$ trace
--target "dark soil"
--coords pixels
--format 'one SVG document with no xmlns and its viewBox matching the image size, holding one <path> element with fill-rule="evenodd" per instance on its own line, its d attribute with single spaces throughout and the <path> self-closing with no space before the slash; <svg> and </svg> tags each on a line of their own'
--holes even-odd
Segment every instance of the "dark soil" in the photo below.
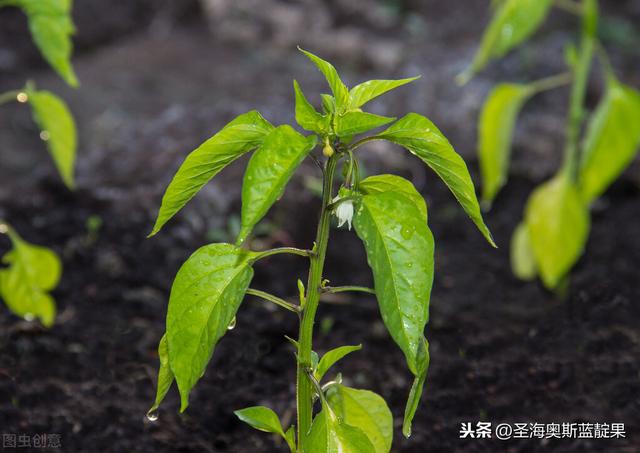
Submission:
<svg viewBox="0 0 640 453">
<path fill-rule="evenodd" d="M 101 22 L 106 28 L 94 36 L 81 35 L 92 22 L 78 19 L 82 45 L 75 62 L 83 87 L 71 92 L 41 65 L 20 56 L 0 79 L 0 92 L 21 85 L 26 67 L 41 85 L 64 94 L 78 119 L 81 143 L 78 172 L 79 189 L 72 194 L 61 186 L 23 106 L 3 106 L 0 112 L 0 217 L 8 219 L 27 241 L 53 247 L 64 259 L 64 276 L 55 294 L 59 309 L 57 324 L 48 331 L 0 310 L 0 433 L 60 433 L 63 452 L 258 452 L 285 451 L 271 436 L 251 430 L 236 419 L 232 410 L 262 403 L 278 411 L 285 424 L 293 422 L 295 372 L 293 351 L 282 335 L 297 336 L 297 318 L 249 298 L 239 310 L 237 327 L 220 342 L 208 371 L 192 393 L 190 409 L 179 415 L 176 389 L 169 394 L 154 424 L 144 416 L 153 399 L 158 361 L 155 349 L 163 331 L 169 287 L 178 268 L 194 249 L 224 235 L 229 217 L 238 212 L 242 162 L 227 169 L 155 238 L 146 241 L 163 189 L 186 153 L 235 115 L 256 107 L 275 123 L 292 120 L 291 78 L 299 79 L 308 93 L 324 89 L 319 76 L 295 53 L 269 53 L 254 42 L 233 51 L 221 38 L 212 39 L 196 9 L 158 9 L 163 25 L 132 30 L 142 1 Z M 491 250 L 440 181 L 395 148 L 373 147 L 364 164 L 371 173 L 385 167 L 412 179 L 427 198 L 436 244 L 436 276 L 427 335 L 431 345 L 431 369 L 411 439 L 401 438 L 400 427 L 410 379 L 402 354 L 385 333 L 374 298 L 339 297 L 321 306 L 315 340 L 318 352 L 343 344 L 363 343 L 363 350 L 346 358 L 337 369 L 348 384 L 373 390 L 386 398 L 396 418 L 395 452 L 640 452 L 640 235 L 640 193 L 637 163 L 594 208 L 592 230 L 586 253 L 572 274 L 569 295 L 563 302 L 534 283 L 520 283 L 509 272 L 508 241 L 530 191 L 553 172 L 561 150 L 566 97 L 555 93 L 537 97 L 526 109 L 519 127 L 511 180 L 486 219 L 501 248 Z M 406 47 L 402 64 L 387 74 L 339 60 L 350 83 L 365 78 L 425 74 L 419 83 L 373 106 L 381 112 L 397 115 L 409 110 L 430 115 L 467 159 L 477 181 L 473 127 L 483 95 L 496 80 L 524 80 L 531 71 L 540 76 L 562 68 L 561 45 L 574 24 L 569 17 L 554 13 L 547 33 L 464 88 L 455 87 L 451 79 L 469 60 L 487 14 L 484 1 L 429 9 L 438 2 L 403 2 L 397 21 L 404 25 L 395 38 Z M 562 422 L 626 423 L 627 439 L 532 440 L 458 439 L 461 422 Z M 319 200 L 304 189 L 304 182 L 319 175 L 309 164 L 269 217 L 270 226 L 255 245 L 311 245 Z M 353 233 L 333 229 L 326 276 L 335 284 L 372 284 L 362 247 Z M 301 257 L 275 257 L 258 263 L 253 287 L 293 297 L 297 278 L 307 274 Z M 637 49 L 613 54 L 624 81 L 640 87 Z M 605 2 L 605 10 L 632 21 L 639 13 L 636 2 Z M 28 49 L 28 36 L 16 35 L 5 48 Z M 104 223 L 96 233 L 86 229 L 89 216 L 99 216 Z M 15 18 L 13 11 L 0 13 L 0 29 Z M 594 79 L 589 96 L 596 101 L 601 86 Z M 0 236 L 0 253 L 9 247 Z"/>
</svg>

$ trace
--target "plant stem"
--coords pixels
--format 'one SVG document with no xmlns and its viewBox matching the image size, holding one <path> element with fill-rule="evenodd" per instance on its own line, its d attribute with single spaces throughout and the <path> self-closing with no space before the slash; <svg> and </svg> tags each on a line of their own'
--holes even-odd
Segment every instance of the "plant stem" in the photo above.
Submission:
<svg viewBox="0 0 640 453">
<path fill-rule="evenodd" d="M 316 253 L 311 258 L 310 268 L 306 292 L 306 300 L 300 325 L 298 344 L 297 365 L 297 412 L 298 448 L 301 453 L 302 441 L 310 429 L 312 420 L 313 398 L 314 387 L 307 374 L 312 365 L 311 358 L 313 331 L 315 317 L 319 302 L 320 294 L 320 289 L 329 235 L 331 212 L 328 208 L 332 198 L 332 190 L 334 174 L 339 157 L 338 152 L 328 159 L 323 176 L 323 188 L 322 205 L 314 249 Z"/>
<path fill-rule="evenodd" d="M 569 72 L 563 73 L 541 79 L 530 84 L 535 93 L 538 93 L 560 87 L 569 84 L 573 79 L 573 75 Z"/>
<path fill-rule="evenodd" d="M 314 253 L 309 250 L 300 249 L 292 247 L 281 247 L 278 248 L 267 250 L 258 254 L 255 258 L 255 260 L 259 260 L 271 256 L 281 254 L 292 254 L 307 257 L 311 257 Z"/>
<path fill-rule="evenodd" d="M 322 291 L 326 293 L 336 293 L 352 291 L 357 292 L 362 292 L 370 294 L 376 294 L 374 289 L 366 287 L 358 286 L 345 286 L 329 287 L 330 286 L 322 288 Z"/>
<path fill-rule="evenodd" d="M 20 92 L 19 90 L 11 90 L 13 91 L 8 91 L 0 94 L 0 105 L 13 101 L 17 101 L 17 97 Z"/>
<path fill-rule="evenodd" d="M 288 302 L 278 297 L 263 291 L 251 288 L 246 290 L 246 294 L 255 296 L 266 300 L 295 313 L 300 313 L 300 307 L 294 304 Z"/>
<path fill-rule="evenodd" d="M 590 22 L 594 17 L 589 17 L 592 13 L 587 6 L 589 5 L 591 0 L 583 0 L 582 8 L 583 18 L 579 58 L 574 70 L 574 78 L 571 95 L 569 115 L 566 134 L 566 146 L 564 154 L 563 171 L 567 174 L 571 181 L 576 182 L 578 172 L 579 160 L 579 149 L 578 145 L 584 114 L 584 103 L 586 95 L 587 83 L 594 52 L 595 42 L 595 31 L 593 26 Z"/>
<path fill-rule="evenodd" d="M 572 0 L 556 0 L 555 3 L 556 7 L 575 15 L 582 16 L 582 6 L 578 3 Z"/>
</svg>

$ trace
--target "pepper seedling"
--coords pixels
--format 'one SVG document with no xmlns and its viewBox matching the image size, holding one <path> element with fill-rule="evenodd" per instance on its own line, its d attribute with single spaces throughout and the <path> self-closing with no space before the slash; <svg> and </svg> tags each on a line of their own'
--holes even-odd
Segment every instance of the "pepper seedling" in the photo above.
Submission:
<svg viewBox="0 0 640 453">
<path fill-rule="evenodd" d="M 51 249 L 27 243 L 7 222 L 0 220 L 0 233 L 8 234 L 13 248 L 1 258 L 7 268 L 0 268 L 0 296 L 13 313 L 28 320 L 38 318 L 46 328 L 52 325 L 55 317 L 55 302 L 48 292 L 57 286 L 62 268 L 60 259 Z M 74 188 L 74 171 L 77 143 L 77 135 L 75 122 L 65 102 L 50 91 L 36 89 L 34 82 L 27 82 L 24 88 L 0 93 L 0 105 L 13 101 L 30 105 L 35 124 L 40 128 L 40 137 L 44 142 L 65 185 L 70 189 Z M 29 28 L 33 39 L 43 56 L 60 76 L 72 87 L 78 87 L 78 82 L 71 64 L 72 43 L 71 36 L 75 31 L 71 15 L 71 0 L 0 0 L 0 8 L 7 6 L 18 7 L 27 15 Z"/>
<path fill-rule="evenodd" d="M 236 313 L 246 295 L 262 298 L 296 314 L 300 321 L 298 340 L 289 339 L 296 349 L 297 383 L 297 427 L 283 428 L 277 415 L 267 407 L 252 407 L 236 411 L 237 417 L 255 428 L 282 436 L 292 452 L 390 452 L 393 426 L 391 412 L 382 398 L 371 391 L 349 388 L 338 379 L 322 382 L 331 366 L 361 346 L 342 346 L 319 357 L 312 349 L 313 327 L 322 294 L 355 291 L 375 294 L 385 327 L 406 358 L 407 365 L 414 378 L 404 415 L 403 433 L 409 437 L 413 417 L 418 407 L 429 364 L 428 343 L 424 335 L 434 272 L 434 240 L 427 222 L 427 204 L 410 181 L 390 173 L 360 179 L 357 153 L 373 140 L 386 140 L 405 148 L 432 169 L 445 183 L 487 240 L 495 245 L 483 220 L 472 181 L 465 163 L 439 129 L 425 116 L 412 112 L 398 120 L 362 111 L 366 102 L 417 79 L 372 80 L 348 89 L 331 63 L 301 49 L 325 76 L 333 95 L 322 95 L 322 112 L 315 109 L 294 80 L 296 123 L 312 135 L 305 136 L 289 125 L 273 126 L 255 110 L 239 116 L 186 157 L 164 194 L 152 235 L 156 234 L 205 184 L 226 166 L 246 153 L 254 152 L 247 165 L 242 188 L 241 228 L 235 244 L 208 244 L 197 250 L 180 268 L 171 289 L 164 333 L 158 348 L 160 363 L 156 400 L 147 415 L 150 420 L 158 419 L 157 409 L 175 380 L 181 397 L 181 412 L 188 408 L 190 392 L 203 375 L 219 340 L 235 323 Z M 322 167 L 323 191 L 316 238 L 312 249 L 280 248 L 252 252 L 246 246 L 252 230 L 279 197 L 305 158 L 312 158 Z M 358 286 L 328 286 L 323 274 L 332 214 L 338 217 L 340 225 L 352 226 L 363 243 L 373 275 L 374 289 Z M 298 254 L 311 262 L 306 286 L 298 279 L 299 305 L 250 287 L 255 262 L 277 254 Z M 340 165 L 345 179 L 335 193 L 334 175 Z M 354 137 L 388 125 L 386 130 L 354 141 Z M 313 406 L 318 399 L 322 409 L 314 414 Z"/>
<path fill-rule="evenodd" d="M 483 37 L 480 48 L 468 70 L 458 78 L 463 84 L 493 59 L 499 58 L 531 36 L 542 23 L 554 5 L 581 18 L 581 38 L 578 45 L 569 42 L 564 50 L 569 72 L 528 83 L 501 83 L 490 92 L 484 104 L 479 121 L 479 144 L 478 149 L 483 187 L 483 202 L 489 206 L 507 180 L 514 127 L 519 113 L 525 103 L 537 93 L 570 84 L 571 90 L 563 164 L 555 176 L 534 190 L 525 207 L 524 219 L 514 231 L 511 242 L 511 261 L 514 274 L 524 280 L 532 280 L 539 276 L 546 288 L 562 293 L 568 286 L 568 275 L 584 251 L 590 228 L 589 206 L 617 179 L 633 160 L 640 146 L 640 92 L 620 82 L 615 75 L 603 46 L 597 41 L 598 5 L 597 0 L 504 0 L 496 3 L 494 16 Z M 581 141 L 581 133 L 586 115 L 585 100 L 587 84 L 595 55 L 602 60 L 605 78 L 605 94 L 591 116 Z"/>
</svg>

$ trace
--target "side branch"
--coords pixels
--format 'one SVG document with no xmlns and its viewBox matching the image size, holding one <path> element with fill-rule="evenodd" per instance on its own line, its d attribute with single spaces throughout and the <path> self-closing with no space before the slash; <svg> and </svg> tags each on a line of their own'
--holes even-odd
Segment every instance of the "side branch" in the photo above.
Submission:
<svg viewBox="0 0 640 453">
<path fill-rule="evenodd" d="M 352 291 L 353 292 L 362 292 L 370 294 L 376 294 L 374 289 L 366 287 L 360 286 L 338 286 L 334 287 L 329 286 L 321 288 L 321 292 L 326 293 L 336 293 Z"/>
<path fill-rule="evenodd" d="M 246 290 L 246 294 L 258 297 L 262 299 L 273 303 L 279 306 L 295 313 L 300 313 L 301 311 L 299 306 L 288 302 L 278 297 L 263 291 L 251 288 Z"/>
<path fill-rule="evenodd" d="M 282 247 L 268 250 L 258 253 L 254 260 L 255 261 L 271 256 L 281 254 L 292 254 L 307 257 L 312 257 L 316 253 L 310 250 L 300 249 L 292 247 Z"/>
</svg>

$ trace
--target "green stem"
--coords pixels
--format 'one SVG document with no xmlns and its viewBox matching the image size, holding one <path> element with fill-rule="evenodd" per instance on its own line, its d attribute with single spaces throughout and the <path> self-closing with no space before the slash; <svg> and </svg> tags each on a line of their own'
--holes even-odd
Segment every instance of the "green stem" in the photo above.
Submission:
<svg viewBox="0 0 640 453">
<path fill-rule="evenodd" d="M 573 79 L 573 73 L 567 72 L 541 79 L 530 84 L 531 87 L 535 93 L 539 93 L 543 91 L 547 91 L 553 89 L 569 84 Z"/>
<path fill-rule="evenodd" d="M 555 0 L 555 6 L 563 10 L 575 15 L 581 16 L 583 10 L 581 4 L 578 3 L 572 0 Z"/>
<path fill-rule="evenodd" d="M 246 290 L 246 294 L 258 297 L 275 304 L 286 309 L 295 313 L 300 313 L 300 307 L 294 304 L 288 302 L 278 297 L 263 291 L 251 288 Z"/>
<path fill-rule="evenodd" d="M 20 92 L 19 90 L 12 90 L 0 94 L 0 105 L 13 101 L 17 101 L 17 97 Z"/>
<path fill-rule="evenodd" d="M 574 70 L 574 80 L 571 94 L 569 115 L 566 134 L 566 145 L 564 154 L 563 171 L 574 183 L 577 179 L 579 160 L 579 138 L 584 116 L 584 103 L 586 95 L 588 78 L 594 53 L 595 43 L 594 5 L 593 0 L 583 0 L 582 8 L 583 14 L 583 20 L 580 51 L 579 59 Z"/>
<path fill-rule="evenodd" d="M 259 260 L 271 256 L 281 254 L 292 254 L 306 257 L 310 257 L 314 255 L 313 251 L 300 249 L 292 247 L 282 247 L 268 250 L 259 253 L 253 260 Z"/>
<path fill-rule="evenodd" d="M 365 137 L 365 138 L 359 140 L 352 144 L 348 147 L 348 151 L 353 151 L 359 147 L 369 142 L 378 140 L 382 140 L 382 138 L 374 135 L 374 136 Z"/>
<path fill-rule="evenodd" d="M 366 287 L 359 286 L 355 286 L 351 285 L 352 286 L 347 286 L 325 287 L 321 290 L 326 293 L 336 293 L 353 291 L 354 292 L 362 292 L 370 294 L 376 294 L 374 289 Z"/>
<path fill-rule="evenodd" d="M 301 453 L 302 442 L 311 428 L 312 417 L 313 395 L 314 390 L 313 385 L 306 372 L 312 367 L 311 357 L 314 321 L 320 299 L 320 289 L 329 235 L 331 212 L 328 208 L 332 198 L 332 189 L 335 170 L 339 157 L 337 153 L 328 159 L 324 172 L 322 204 L 314 249 L 316 253 L 311 258 L 307 289 L 306 300 L 300 325 L 298 345 L 297 364 L 297 410 L 298 448 Z"/>
</svg>

